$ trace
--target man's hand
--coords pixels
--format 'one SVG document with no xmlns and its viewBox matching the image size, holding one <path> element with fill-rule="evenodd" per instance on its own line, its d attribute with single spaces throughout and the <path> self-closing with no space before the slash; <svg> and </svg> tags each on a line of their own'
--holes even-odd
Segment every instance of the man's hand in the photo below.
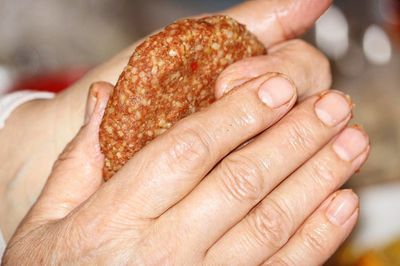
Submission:
<svg viewBox="0 0 400 266">
<path fill-rule="evenodd" d="M 64 147 L 75 135 L 81 126 L 85 108 L 85 101 L 88 87 L 95 81 L 104 80 L 114 84 L 133 51 L 136 44 L 102 65 L 96 68 L 74 85 L 59 95 L 53 101 L 36 101 L 27 103 L 16 110 L 7 122 L 6 128 L 0 131 L 0 160 L 9 162 L 1 168 L 0 193 L 0 224 L 6 239 L 10 238 L 17 225 L 38 196 L 55 160 Z M 246 2 L 231 9 L 221 12 L 231 16 L 243 23 L 264 42 L 269 51 L 267 56 L 251 59 L 238 63 L 226 70 L 219 80 L 216 90 L 217 95 L 262 74 L 269 72 L 282 72 L 292 79 L 298 90 L 298 98 L 302 99 L 319 91 L 329 89 L 331 80 L 328 61 L 316 49 L 301 41 L 284 42 L 304 32 L 323 12 L 330 4 L 330 0 L 279 0 L 273 1 L 255 0 Z"/>
</svg>

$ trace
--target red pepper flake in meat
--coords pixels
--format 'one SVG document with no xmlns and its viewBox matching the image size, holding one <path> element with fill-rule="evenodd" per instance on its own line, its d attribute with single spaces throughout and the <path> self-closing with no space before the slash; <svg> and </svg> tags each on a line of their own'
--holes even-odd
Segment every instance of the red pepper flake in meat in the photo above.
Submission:
<svg viewBox="0 0 400 266">
<path fill-rule="evenodd" d="M 190 66 L 191 66 L 191 69 L 194 73 L 196 71 L 198 67 L 198 63 L 196 62 L 192 62 Z"/>
</svg>

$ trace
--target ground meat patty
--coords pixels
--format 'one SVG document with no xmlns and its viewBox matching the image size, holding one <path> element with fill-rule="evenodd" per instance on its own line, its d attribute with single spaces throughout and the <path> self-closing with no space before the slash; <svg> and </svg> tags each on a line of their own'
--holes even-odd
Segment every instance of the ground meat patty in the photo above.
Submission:
<svg viewBox="0 0 400 266">
<path fill-rule="evenodd" d="M 105 156 L 104 179 L 108 180 L 137 152 L 149 142 L 167 130 L 179 120 L 210 105 L 215 100 L 214 93 L 215 82 L 220 73 L 228 66 L 236 61 L 248 57 L 265 54 L 265 49 L 255 36 L 246 30 L 245 26 L 226 16 L 213 16 L 200 19 L 187 19 L 176 22 L 167 27 L 162 31 L 151 37 L 138 46 L 120 77 L 106 109 L 100 131 L 101 150 Z"/>
</svg>

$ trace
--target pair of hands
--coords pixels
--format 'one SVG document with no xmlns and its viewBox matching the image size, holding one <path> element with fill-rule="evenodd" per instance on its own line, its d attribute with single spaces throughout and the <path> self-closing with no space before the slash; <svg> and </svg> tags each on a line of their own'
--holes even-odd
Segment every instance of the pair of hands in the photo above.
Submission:
<svg viewBox="0 0 400 266">
<path fill-rule="evenodd" d="M 99 127 L 112 87 L 109 83 L 97 83 L 92 86 L 87 101 L 85 124 L 57 161 L 39 199 L 28 214 L 9 243 L 4 259 L 5 264 L 59 264 L 133 264 L 282 265 L 319 265 L 329 257 L 349 234 L 356 222 L 358 214 L 358 200 L 352 191 L 336 191 L 366 160 L 369 150 L 368 138 L 360 129 L 346 126 L 351 118 L 352 102 L 340 92 L 328 91 L 331 81 L 328 61 L 317 51 L 304 42 L 296 40 L 274 45 L 288 38 L 288 32 L 299 34 L 316 19 L 328 5 L 328 1 L 259 1 L 247 2 L 225 13 L 246 24 L 269 48 L 269 55 L 244 60 L 228 68 L 221 76 L 216 87 L 216 96 L 221 99 L 209 108 L 185 119 L 144 148 L 109 182 L 103 184 L 101 174 L 103 160 L 98 141 Z M 90 82 L 88 78 L 80 83 Z"/>
</svg>

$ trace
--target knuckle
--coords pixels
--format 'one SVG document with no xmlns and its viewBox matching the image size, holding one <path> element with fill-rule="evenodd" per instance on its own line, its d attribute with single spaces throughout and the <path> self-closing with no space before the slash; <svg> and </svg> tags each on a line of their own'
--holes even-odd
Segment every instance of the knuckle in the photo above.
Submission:
<svg viewBox="0 0 400 266">
<path fill-rule="evenodd" d="M 217 104 L 220 104 L 221 108 L 223 105 L 224 112 L 224 116 L 229 119 L 229 123 L 227 122 L 224 124 L 228 124 L 232 127 L 239 128 L 245 128 L 249 130 L 257 130 L 264 129 L 266 125 L 270 125 L 274 118 L 274 114 L 272 110 L 268 108 L 264 108 L 265 105 L 261 103 L 258 99 L 254 98 L 254 94 L 246 87 L 248 86 L 252 86 L 253 83 L 249 83 L 244 85 L 239 89 L 233 91 L 225 97 L 220 100 Z"/>
<path fill-rule="evenodd" d="M 208 156 L 212 155 L 211 150 L 210 144 L 212 140 L 211 139 L 204 128 L 197 124 L 192 125 L 177 126 L 171 134 L 172 146 L 168 151 L 169 163 L 178 163 L 183 165 L 188 164 L 192 165 L 193 164 L 203 163 Z"/>
<path fill-rule="evenodd" d="M 307 117 L 311 116 L 305 111 L 301 111 L 301 113 L 297 113 L 301 116 L 293 117 L 294 116 L 287 117 L 285 124 L 288 136 L 288 142 L 293 149 L 297 152 L 311 150 L 315 147 L 315 140 L 317 137 L 314 131 L 314 127 Z M 300 119 L 298 118 L 303 117 Z"/>
<path fill-rule="evenodd" d="M 303 239 L 304 246 L 311 252 L 314 253 L 320 253 L 324 252 L 326 243 L 329 243 L 329 239 L 327 239 L 326 235 L 326 225 L 321 225 L 317 226 L 313 223 L 312 223 L 301 228 L 299 234 L 301 239 Z"/>
<path fill-rule="evenodd" d="M 76 145 L 72 142 L 68 144 L 64 150 L 59 156 L 53 165 L 53 171 L 56 169 L 60 168 L 60 167 L 68 162 L 78 158 L 79 154 L 80 153 L 76 152 Z"/>
<path fill-rule="evenodd" d="M 265 127 L 265 125 L 270 123 L 271 113 L 266 112 L 262 110 L 258 107 L 251 101 L 245 101 L 232 101 L 234 104 L 231 109 L 232 124 L 234 124 L 236 128 L 246 128 L 251 131 L 258 130 Z M 242 99 L 246 96 L 241 95 L 236 95 Z"/>
<path fill-rule="evenodd" d="M 223 160 L 220 165 L 220 169 L 222 178 L 223 188 L 226 194 L 229 199 L 234 198 L 240 201 L 248 202 L 249 201 L 253 201 L 259 199 L 264 189 L 264 185 L 263 170 L 257 164 L 255 160 L 243 155 L 236 154 L 232 154 L 232 155 Z"/>
<path fill-rule="evenodd" d="M 315 48 L 311 47 L 313 46 L 309 44 L 309 43 L 304 40 L 300 39 L 294 39 L 288 42 L 292 45 L 297 48 L 296 49 L 304 51 L 308 51 Z"/>
<path fill-rule="evenodd" d="M 238 90 L 223 99 L 221 99 L 219 103 L 223 105 L 224 113 L 224 117 L 226 130 L 237 129 L 241 129 L 245 128 L 249 131 L 256 131 L 260 129 L 265 128 L 265 125 L 270 123 L 271 116 L 271 112 L 262 109 L 259 105 L 255 104 L 253 99 L 249 96 L 248 90 Z"/>
<path fill-rule="evenodd" d="M 337 168 L 333 169 L 335 164 L 334 160 L 329 159 L 325 159 L 327 160 L 317 160 L 310 164 L 309 173 L 318 189 L 324 189 L 322 190 L 330 189 L 334 189 L 337 185 L 338 181 L 337 176 Z"/>
<path fill-rule="evenodd" d="M 315 59 L 316 57 L 318 63 L 315 64 L 315 66 L 318 70 L 318 75 L 315 75 L 316 79 L 313 85 L 321 89 L 330 89 L 330 88 L 332 84 L 332 74 L 331 65 L 329 59 L 323 54 L 319 51 L 315 49 Z"/>
<path fill-rule="evenodd" d="M 322 52 L 312 45 L 305 41 L 301 39 L 294 39 L 296 40 L 292 40 L 291 43 L 295 48 L 296 50 L 301 51 L 309 58 L 310 56 L 314 58 L 319 62 L 330 64 L 328 59 Z"/>
<path fill-rule="evenodd" d="M 296 50 L 301 51 L 304 56 L 305 62 L 313 62 L 313 68 L 318 70 L 317 75 L 314 75 L 316 79 L 313 85 L 319 88 L 323 89 L 327 89 L 331 87 L 332 81 L 331 65 L 329 60 L 322 52 L 312 45 L 301 39 L 298 39 L 291 41 Z M 310 61 L 310 58 L 314 60 Z"/>
<path fill-rule="evenodd" d="M 293 222 L 290 214 L 285 210 L 286 208 L 282 207 L 276 202 L 271 200 L 267 203 L 265 203 L 254 209 L 254 210 L 249 218 L 249 222 L 250 228 L 255 239 L 257 241 L 263 246 L 267 246 L 276 250 L 280 248 L 288 241 L 292 227 Z"/>
</svg>

